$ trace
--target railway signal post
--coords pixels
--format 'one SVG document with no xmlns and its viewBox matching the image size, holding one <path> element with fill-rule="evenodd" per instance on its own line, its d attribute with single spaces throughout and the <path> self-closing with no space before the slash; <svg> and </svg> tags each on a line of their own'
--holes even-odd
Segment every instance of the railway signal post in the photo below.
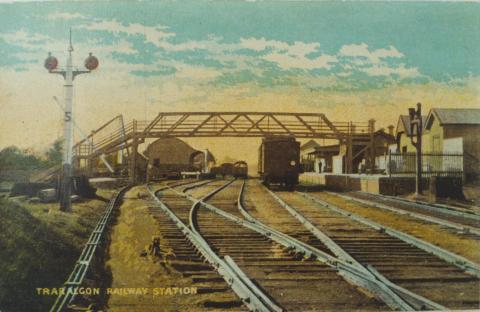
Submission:
<svg viewBox="0 0 480 312">
<path fill-rule="evenodd" d="M 416 151 L 416 182 L 415 195 L 418 196 L 422 194 L 422 136 L 423 128 L 421 110 L 421 103 L 417 103 L 417 109 L 413 108 L 409 108 L 410 125 L 411 135 L 411 144 L 415 147 Z M 416 136 L 416 142 L 414 139 Z"/>
<path fill-rule="evenodd" d="M 59 192 L 60 202 L 60 211 L 71 212 L 71 185 L 73 149 L 73 80 L 78 75 L 90 72 L 98 67 L 98 59 L 90 53 L 90 54 L 85 61 L 86 70 L 82 70 L 74 69 L 73 66 L 72 54 L 73 50 L 71 33 L 70 29 L 70 36 L 67 61 L 64 69 L 57 69 L 58 61 L 50 52 L 44 64 L 49 73 L 58 74 L 62 75 L 65 81 L 64 89 L 65 93 L 64 122 L 64 153 L 62 161 L 62 175 L 61 184 Z"/>
</svg>

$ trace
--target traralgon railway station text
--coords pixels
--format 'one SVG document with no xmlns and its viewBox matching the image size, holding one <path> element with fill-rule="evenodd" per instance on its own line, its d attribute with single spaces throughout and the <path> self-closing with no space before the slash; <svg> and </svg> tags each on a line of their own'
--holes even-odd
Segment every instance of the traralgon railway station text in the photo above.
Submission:
<svg viewBox="0 0 480 312">
<path fill-rule="evenodd" d="M 197 287 L 164 287 L 148 288 L 144 287 L 106 288 L 104 289 L 96 287 L 61 287 L 59 288 L 36 288 L 37 295 L 48 296 L 55 296 L 68 294 L 81 295 L 98 295 L 102 294 L 124 296 L 136 296 L 147 295 L 160 296 L 183 295 L 193 295 L 197 294 Z"/>
</svg>

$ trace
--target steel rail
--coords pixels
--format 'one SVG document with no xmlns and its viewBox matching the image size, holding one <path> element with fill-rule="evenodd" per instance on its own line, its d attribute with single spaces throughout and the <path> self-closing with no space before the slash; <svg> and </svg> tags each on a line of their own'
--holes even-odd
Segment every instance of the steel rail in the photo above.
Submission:
<svg viewBox="0 0 480 312">
<path fill-rule="evenodd" d="M 251 222 L 238 217 L 224 211 L 215 207 L 208 203 L 202 201 L 201 204 L 207 208 L 227 219 L 245 227 L 258 232 L 267 237 L 269 237 L 273 234 L 279 237 L 289 238 L 286 234 L 273 230 L 265 230 L 260 228 L 255 222 Z M 296 249 L 303 254 L 305 258 L 309 258 L 313 256 L 312 252 L 304 248 L 303 243 L 299 241 L 293 240 L 284 239 L 282 242 L 287 248 Z M 192 196 L 178 191 L 173 188 L 169 188 L 181 196 L 186 198 L 191 201 L 194 202 L 198 201 L 198 199 Z M 337 258 L 331 257 L 332 262 L 336 262 Z M 331 256 L 325 253 L 326 258 Z"/>
<path fill-rule="evenodd" d="M 183 190 L 184 191 L 189 190 L 195 188 L 203 186 L 210 183 L 214 182 L 214 180 L 203 181 L 195 180 L 193 181 L 184 181 L 176 183 L 177 184 L 172 183 L 172 185 L 168 184 L 166 184 L 157 188 L 155 192 L 157 193 L 172 187 L 179 187 L 187 185 L 190 185 Z M 149 182 L 145 185 L 149 186 L 155 183 Z"/>
<path fill-rule="evenodd" d="M 208 181 L 203 181 L 203 182 L 191 185 L 183 189 L 183 192 L 185 192 L 192 189 L 204 186 L 209 184 L 215 181 L 216 180 L 206 180 Z M 176 188 L 178 186 L 177 184 Z"/>
<path fill-rule="evenodd" d="M 202 206 L 231 221 L 245 227 L 255 231 L 291 250 L 295 250 L 299 254 L 308 259 L 315 259 L 333 268 L 338 271 L 340 275 L 353 284 L 371 293 L 384 302 L 390 307 L 395 310 L 411 311 L 413 308 L 395 293 L 392 296 L 391 288 L 401 292 L 403 296 L 410 297 L 412 301 L 418 300 L 418 295 L 413 294 L 394 284 L 387 284 L 381 281 L 370 273 L 366 273 L 364 270 L 341 259 L 332 256 L 314 247 L 304 243 L 288 235 L 267 226 L 249 215 L 243 207 L 243 188 L 239 194 L 238 205 L 247 220 L 238 217 L 222 210 L 204 201 L 199 200 L 187 194 L 183 194 L 173 189 L 171 189 L 193 202 L 199 202 Z"/>
<path fill-rule="evenodd" d="M 427 202 L 423 200 L 419 199 L 411 199 L 407 198 L 381 194 L 372 194 L 374 195 L 378 195 L 379 197 L 392 198 L 392 199 L 409 203 L 415 203 L 420 205 L 424 205 L 437 208 L 450 210 L 452 211 L 463 212 L 469 215 L 474 215 L 478 216 L 480 214 L 468 208 L 472 208 L 477 210 L 480 209 L 480 206 L 461 204 L 464 207 L 445 204 L 443 203 L 437 203 Z M 371 194 L 362 191 L 357 192 L 362 193 Z M 465 206 L 470 207 L 465 209 Z"/>
<path fill-rule="evenodd" d="M 311 222 L 296 209 L 284 201 L 277 195 L 264 186 L 267 192 L 283 207 L 312 233 L 316 237 L 321 241 L 339 258 L 352 264 L 378 280 L 386 286 L 391 292 L 390 296 L 398 300 L 402 300 L 406 305 L 406 307 L 410 306 L 412 309 L 423 310 L 427 308 L 438 311 L 447 311 L 447 308 L 418 294 L 412 292 L 400 286 L 395 284 L 389 280 L 370 265 L 364 266 L 354 258 L 326 234 Z"/>
<path fill-rule="evenodd" d="M 463 211 L 469 214 L 476 215 L 480 215 L 479 210 L 480 212 L 480 206 L 464 204 L 459 204 L 463 206 L 463 207 L 439 203 L 429 203 L 417 200 L 417 202 L 422 203 L 420 204 L 425 204 L 436 207 L 457 211 Z M 404 200 L 408 201 L 408 198 Z M 474 209 L 475 211 L 472 210 Z"/>
<path fill-rule="evenodd" d="M 230 256 L 226 255 L 224 259 L 225 264 L 229 266 L 235 274 L 236 278 L 242 283 L 250 289 L 250 293 L 248 297 L 251 302 L 252 296 L 254 296 L 264 304 L 268 309 L 268 311 L 283 311 L 283 309 L 270 300 L 267 295 L 256 286 L 238 266 Z M 201 206 L 201 202 L 207 200 L 234 182 L 236 180 L 232 180 L 217 188 L 197 201 L 193 203 L 189 216 L 189 225 L 191 229 L 194 233 L 198 235 L 200 241 L 207 246 L 216 257 L 219 262 L 221 259 L 210 247 L 208 243 L 204 238 L 198 229 L 198 225 L 196 216 Z"/>
<path fill-rule="evenodd" d="M 475 228 L 471 226 L 465 225 L 458 223 L 449 221 L 439 218 L 422 214 L 421 213 L 413 212 L 399 208 L 394 207 L 380 203 L 375 202 L 370 200 L 358 198 L 343 194 L 330 192 L 325 192 L 328 194 L 334 195 L 350 201 L 356 202 L 364 205 L 382 209 L 402 215 L 404 215 L 419 219 L 425 221 L 437 224 L 446 227 L 461 231 L 467 234 L 470 233 L 480 236 L 480 229 Z"/>
<path fill-rule="evenodd" d="M 299 194 L 323 207 L 327 208 L 340 214 L 348 217 L 358 222 L 362 223 L 379 231 L 382 231 L 391 236 L 402 240 L 407 243 L 415 246 L 444 260 L 449 263 L 453 264 L 465 271 L 478 277 L 480 277 L 480 265 L 477 264 L 463 257 L 410 235 L 375 222 L 338 207 L 330 203 L 302 192 L 298 192 Z"/>
<path fill-rule="evenodd" d="M 250 311 L 270 311 L 279 312 L 284 310 L 275 304 L 259 289 L 258 289 L 238 267 L 232 259 L 222 259 L 217 255 L 194 227 L 191 228 L 182 222 L 180 218 L 156 196 L 157 192 L 153 192 L 148 184 L 147 189 L 159 208 L 163 210 L 168 217 L 172 220 L 185 236 L 202 255 L 214 268 L 222 277 L 247 307 Z M 189 220 L 192 227 L 194 215 L 193 211 L 194 207 L 198 207 L 198 201 L 193 204 L 190 214 Z M 226 184 L 232 183 L 232 180 Z M 172 187 L 167 188 L 174 190 Z M 227 186 L 223 185 L 222 188 Z"/>
<path fill-rule="evenodd" d="M 386 195 L 374 194 L 359 191 L 357 192 L 361 194 L 365 194 L 370 196 L 374 196 L 387 201 L 409 204 L 421 209 L 448 214 L 461 217 L 475 221 L 480 221 L 480 215 L 478 215 L 473 212 L 463 212 L 451 206 L 434 204 L 423 202 L 416 200 L 411 200 L 403 198 L 395 197 Z"/>
<path fill-rule="evenodd" d="M 52 312 L 57 312 L 64 311 L 74 299 L 76 295 L 76 288 L 80 286 L 83 282 L 83 280 L 89 268 L 91 261 L 98 246 L 114 209 L 117 207 L 122 198 L 125 193 L 131 186 L 127 186 L 118 191 L 109 202 L 104 212 L 97 223 L 90 236 L 81 254 L 76 262 L 73 270 L 64 284 L 63 288 L 63 292 L 60 293 L 49 311 Z"/>
</svg>

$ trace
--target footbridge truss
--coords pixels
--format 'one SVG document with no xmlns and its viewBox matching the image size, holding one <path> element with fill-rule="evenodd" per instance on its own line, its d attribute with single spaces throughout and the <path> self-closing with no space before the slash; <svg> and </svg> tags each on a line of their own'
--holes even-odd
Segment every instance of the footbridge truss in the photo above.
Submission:
<svg viewBox="0 0 480 312">
<path fill-rule="evenodd" d="M 122 150 L 126 151 L 128 160 L 136 162 L 138 145 L 142 143 L 149 138 L 174 137 L 262 137 L 278 135 L 286 135 L 298 138 L 327 139 L 334 139 L 343 142 L 347 142 L 353 138 L 358 142 L 364 141 L 367 146 L 374 129 L 373 121 L 365 122 L 332 122 L 322 113 L 255 112 L 254 112 L 161 112 L 152 121 L 143 121 L 133 120 L 125 125 L 121 114 L 104 124 L 74 146 L 74 152 L 77 160 L 98 158 Z"/>
</svg>

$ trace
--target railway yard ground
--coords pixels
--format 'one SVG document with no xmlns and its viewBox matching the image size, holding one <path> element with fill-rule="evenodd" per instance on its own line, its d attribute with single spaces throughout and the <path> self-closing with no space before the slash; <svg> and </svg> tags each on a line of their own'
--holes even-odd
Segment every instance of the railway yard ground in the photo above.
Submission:
<svg viewBox="0 0 480 312">
<path fill-rule="evenodd" d="M 443 310 L 477 310 L 480 306 L 480 255 L 478 248 L 480 222 L 474 218 L 436 214 L 435 217 L 466 226 L 472 231 L 456 229 L 407 214 L 391 211 L 349 199 L 345 196 L 361 198 L 362 194 L 342 193 L 269 190 L 256 179 L 168 181 L 135 186 L 125 193 L 109 235 L 108 256 L 105 265 L 111 276 L 110 288 L 136 290 L 135 294 L 128 294 L 118 291 L 105 296 L 104 307 L 109 311 L 174 311 L 181 306 L 183 311 L 331 311 Z M 149 246 L 155 237 L 160 239 L 160 256 L 152 255 Z M 380 229 L 365 224 L 348 216 L 353 215 L 381 225 Z M 409 241 L 389 233 L 390 229 L 415 240 Z M 399 210 L 403 204 L 390 204 Z M 381 202 L 380 198 L 369 198 L 373 202 Z M 423 213 L 417 206 L 416 214 Z"/>
<path fill-rule="evenodd" d="M 376 222 L 419 238 L 428 242 L 465 257 L 480 264 L 480 256 L 479 239 L 479 235 L 469 235 L 458 229 L 453 229 L 437 224 L 426 221 L 407 215 L 402 215 L 366 204 L 356 202 L 343 198 L 338 195 L 333 193 L 317 192 L 312 192 L 311 195 L 324 200 L 341 207 L 347 211 L 354 213 Z M 288 193 L 281 193 L 288 198 L 292 196 Z"/>
<path fill-rule="evenodd" d="M 465 208 L 441 205 L 437 206 L 415 205 L 410 202 L 355 192 L 335 193 L 317 189 L 289 191 L 266 187 L 257 179 L 230 179 L 192 180 L 170 180 L 134 186 L 121 194 L 110 219 L 100 254 L 83 282 L 83 286 L 100 286 L 104 289 L 99 296 L 78 295 L 70 307 L 80 308 L 93 303 L 107 311 L 178 311 L 180 306 L 182 311 L 352 311 L 425 310 L 476 310 L 480 308 L 480 215 Z M 74 218 L 67 218 L 60 212 L 49 212 L 50 204 L 31 203 L 21 198 L 2 199 L 2 204 L 15 205 L 17 210 L 29 215 L 32 221 L 54 225 L 51 233 L 36 231 L 41 236 L 30 237 L 27 241 L 36 239 L 47 249 L 45 240 L 54 237 L 68 237 L 73 243 L 68 246 L 73 255 L 62 266 L 52 270 L 54 278 L 44 287 L 60 287 L 74 266 L 75 260 L 109 199 L 113 197 L 118 189 L 98 189 L 99 198 L 74 204 Z M 43 308 L 53 301 L 53 297 L 42 297 Z M 26 246 L 19 246 L 17 250 L 36 256 Z M 159 238 L 159 247 L 157 256 L 152 242 Z M 53 244 L 50 253 L 66 246 Z M 3 267 L 12 274 L 13 268 L 3 263 Z M 3 208 L 7 216 L 12 210 Z"/>
<path fill-rule="evenodd" d="M 465 193 L 466 198 L 470 200 L 472 203 L 473 204 L 477 206 L 480 206 L 480 183 L 477 183 L 473 184 L 468 184 L 463 187 L 464 195 Z"/>
<path fill-rule="evenodd" d="M 110 288 L 119 289 L 147 289 L 145 294 L 127 295 L 123 292 L 115 292 L 107 297 L 109 311 L 132 311 L 133 307 L 140 311 L 175 311 L 177 307 L 182 306 L 182 311 L 198 311 L 201 306 L 197 303 L 203 299 L 208 300 L 206 310 L 209 304 L 213 308 L 217 303 L 221 307 L 218 294 L 215 292 L 203 294 L 198 292 L 198 288 L 202 287 L 201 282 L 195 283 L 191 275 L 187 274 L 187 269 L 202 274 L 204 269 L 212 271 L 208 266 L 202 263 L 193 250 L 190 254 L 193 260 L 175 253 L 176 258 L 163 261 L 163 257 L 156 257 L 148 253 L 148 246 L 151 242 L 153 237 L 160 237 L 162 249 L 166 252 L 169 244 L 176 244 L 176 241 L 172 242 L 173 228 L 168 225 L 168 220 L 151 209 L 151 203 L 144 198 L 148 195 L 144 186 L 137 186 L 128 191 L 124 197 L 123 203 L 120 207 L 119 214 L 111 233 L 109 251 L 109 259 L 105 265 L 111 270 L 112 283 Z M 228 300 L 235 301 L 237 306 L 241 305 L 235 297 L 233 293 L 229 294 L 228 288 L 224 282 L 220 281 L 226 293 L 224 297 Z M 202 278 L 211 279 L 210 283 L 215 283 L 216 276 L 213 271 Z"/>
</svg>

